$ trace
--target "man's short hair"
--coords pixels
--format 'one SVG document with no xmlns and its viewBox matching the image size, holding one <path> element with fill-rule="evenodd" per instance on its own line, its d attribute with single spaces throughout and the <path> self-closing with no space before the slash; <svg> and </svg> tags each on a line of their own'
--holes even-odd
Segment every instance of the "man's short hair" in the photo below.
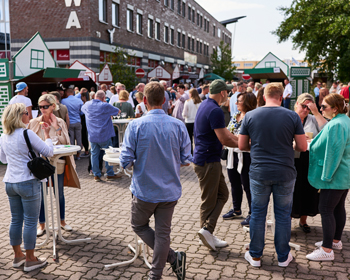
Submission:
<svg viewBox="0 0 350 280">
<path fill-rule="evenodd" d="M 164 92 L 164 87 L 158 82 L 149 82 L 145 87 L 144 92 L 145 97 L 146 95 L 147 103 L 151 106 L 162 106 L 165 97 Z"/>
<path fill-rule="evenodd" d="M 283 94 L 284 89 L 282 85 L 279 83 L 269 83 L 265 88 L 264 95 L 266 98 L 270 98 L 279 99 Z"/>
<path fill-rule="evenodd" d="M 159 79 L 155 77 L 152 77 L 150 80 L 150 82 L 159 82 Z"/>
<path fill-rule="evenodd" d="M 179 84 L 176 86 L 182 89 L 186 89 L 185 88 L 184 84 Z"/>
<path fill-rule="evenodd" d="M 107 87 L 107 85 L 105 84 L 101 84 L 101 90 L 103 87 Z"/>
<path fill-rule="evenodd" d="M 159 83 L 161 83 L 163 86 L 163 84 L 167 84 L 167 81 L 163 80 L 160 80 Z"/>
<path fill-rule="evenodd" d="M 246 84 L 242 81 L 237 83 L 237 87 L 243 86 L 243 84 Z"/>
<path fill-rule="evenodd" d="M 51 94 L 55 96 L 56 96 L 58 101 L 61 102 L 61 96 L 59 92 L 57 91 L 52 91 L 48 93 Z"/>
<path fill-rule="evenodd" d="M 95 99 L 98 99 L 103 100 L 105 97 L 105 92 L 102 90 L 98 90 L 95 95 Z"/>
<path fill-rule="evenodd" d="M 209 85 L 204 85 L 203 88 L 203 90 L 205 90 L 209 88 Z"/>
</svg>

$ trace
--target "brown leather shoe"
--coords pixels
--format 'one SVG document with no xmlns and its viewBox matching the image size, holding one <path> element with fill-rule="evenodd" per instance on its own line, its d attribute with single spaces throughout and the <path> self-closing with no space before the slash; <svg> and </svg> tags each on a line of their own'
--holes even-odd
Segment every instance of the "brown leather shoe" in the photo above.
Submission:
<svg viewBox="0 0 350 280">
<path fill-rule="evenodd" d="M 112 181 L 120 178 L 123 176 L 120 174 L 116 174 L 118 175 L 108 176 L 107 177 L 107 181 Z"/>
<path fill-rule="evenodd" d="M 101 181 L 100 177 L 96 176 L 95 175 L 94 180 L 97 182 L 101 182 Z"/>
</svg>

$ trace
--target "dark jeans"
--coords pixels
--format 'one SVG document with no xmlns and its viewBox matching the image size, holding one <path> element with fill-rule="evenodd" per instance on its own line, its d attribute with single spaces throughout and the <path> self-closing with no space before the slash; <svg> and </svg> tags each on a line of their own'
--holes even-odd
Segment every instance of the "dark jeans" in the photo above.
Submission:
<svg viewBox="0 0 350 280">
<path fill-rule="evenodd" d="M 153 249 L 153 256 L 152 267 L 150 273 L 150 279 L 161 279 L 161 278 L 166 262 L 173 263 L 176 259 L 175 252 L 170 247 L 170 241 L 171 223 L 174 210 L 177 201 L 170 202 L 152 203 L 143 201 L 134 196 L 133 195 L 131 210 L 131 225 L 133 230 L 149 247 Z M 149 219 L 153 214 L 155 221 L 155 231 L 149 225 Z"/>
<path fill-rule="evenodd" d="M 82 140 L 82 144 L 86 152 L 89 150 L 89 146 L 88 135 L 86 124 L 85 115 L 82 115 L 81 118 L 82 128 L 81 132 L 82 136 L 81 135 Z"/>
<path fill-rule="evenodd" d="M 103 150 L 100 151 L 99 160 L 99 168 L 102 172 L 103 166 L 103 157 L 105 153 L 105 151 Z M 90 172 L 91 169 L 92 171 L 91 159 L 91 155 L 89 158 L 88 172 Z"/>
<path fill-rule="evenodd" d="M 193 156 L 193 135 L 194 123 L 185 123 L 189 136 L 191 143 L 191 153 Z"/>
<path fill-rule="evenodd" d="M 332 249 L 332 245 L 333 239 L 337 240 L 341 240 L 342 233 L 346 222 L 346 218 L 345 203 L 346 197 L 348 193 L 348 190 L 340 190 L 322 189 L 320 193 L 319 202 L 319 211 L 321 215 L 322 226 L 323 234 L 323 247 L 327 248 Z"/>
<path fill-rule="evenodd" d="M 289 109 L 290 109 L 290 100 L 292 99 L 289 98 L 287 98 L 283 100 L 283 107 Z"/>
<path fill-rule="evenodd" d="M 250 153 L 243 153 L 243 167 L 240 175 L 237 170 L 238 162 L 238 154 L 234 152 L 234 160 L 233 169 L 227 169 L 228 176 L 231 184 L 231 188 L 233 207 L 235 212 L 241 211 L 241 207 L 243 195 L 243 190 L 245 191 L 249 207 L 249 214 L 251 214 L 251 194 L 250 190 L 249 171 L 250 166 L 251 162 Z M 243 184 L 243 189 L 242 188 Z"/>
</svg>

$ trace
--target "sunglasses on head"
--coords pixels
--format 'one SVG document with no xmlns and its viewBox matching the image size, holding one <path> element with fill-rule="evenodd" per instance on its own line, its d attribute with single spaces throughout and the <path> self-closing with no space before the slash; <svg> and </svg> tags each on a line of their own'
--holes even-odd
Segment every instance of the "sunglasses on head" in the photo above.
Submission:
<svg viewBox="0 0 350 280">
<path fill-rule="evenodd" d="M 45 105 L 43 106 L 39 106 L 39 109 L 47 109 L 52 105 Z"/>
<path fill-rule="evenodd" d="M 302 109 L 306 109 L 310 111 L 310 109 L 307 105 L 301 104 L 300 104 L 302 108 Z"/>
</svg>

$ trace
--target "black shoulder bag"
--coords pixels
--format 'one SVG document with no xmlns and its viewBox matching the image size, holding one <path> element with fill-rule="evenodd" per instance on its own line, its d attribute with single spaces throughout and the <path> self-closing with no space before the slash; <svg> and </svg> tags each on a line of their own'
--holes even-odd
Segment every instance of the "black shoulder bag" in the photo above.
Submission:
<svg viewBox="0 0 350 280">
<path fill-rule="evenodd" d="M 33 175 L 40 180 L 44 179 L 49 177 L 55 173 L 55 168 L 54 166 L 50 164 L 48 160 L 41 157 L 38 157 L 33 150 L 29 139 L 27 129 L 25 129 L 24 132 L 24 137 L 29 150 L 28 154 L 31 159 L 27 164 L 28 167 Z"/>
</svg>

